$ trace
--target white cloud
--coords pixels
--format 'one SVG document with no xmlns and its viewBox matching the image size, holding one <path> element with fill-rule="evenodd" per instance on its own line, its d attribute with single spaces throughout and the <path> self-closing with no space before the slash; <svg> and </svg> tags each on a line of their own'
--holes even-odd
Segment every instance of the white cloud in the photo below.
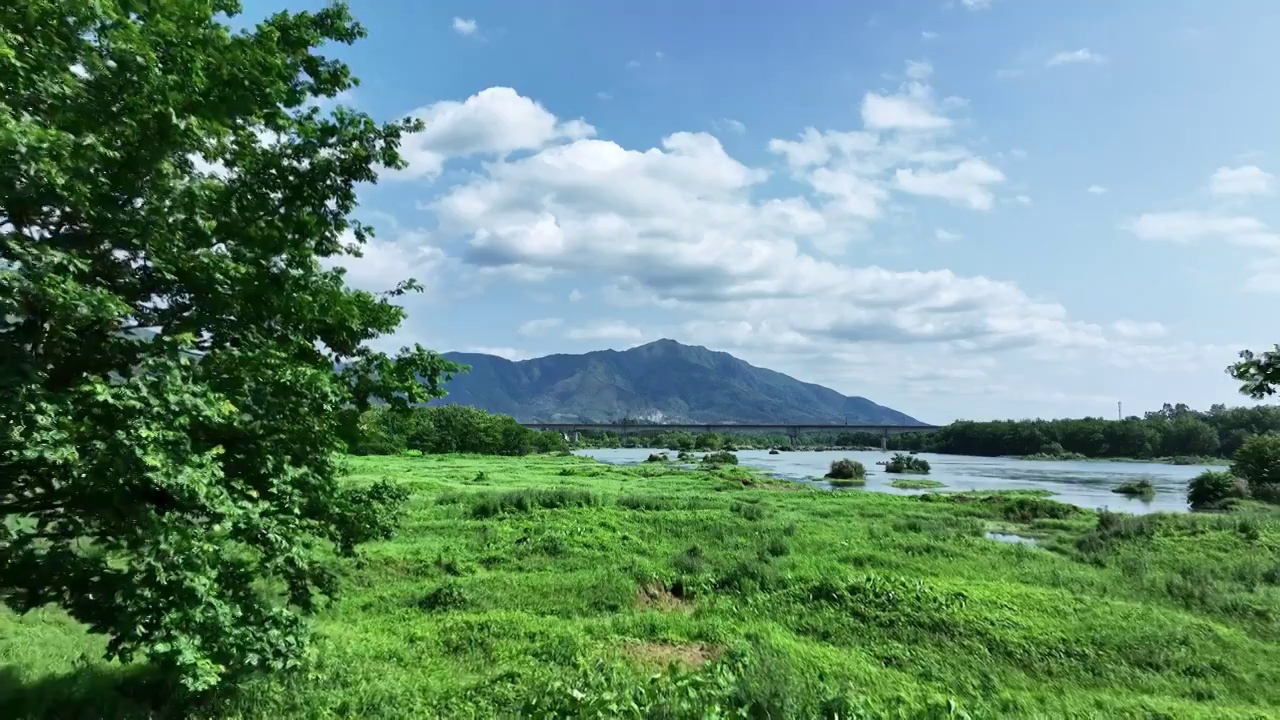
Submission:
<svg viewBox="0 0 1280 720">
<path fill-rule="evenodd" d="M 1074 51 L 1065 51 L 1059 52 L 1053 55 L 1046 61 L 1046 65 L 1051 67 L 1074 64 L 1101 64 L 1106 62 L 1106 58 L 1094 52 L 1087 48 L 1082 48 Z"/>
<path fill-rule="evenodd" d="M 1032 204 L 1032 199 L 1028 196 L 1024 194 L 1021 194 L 1014 197 L 1014 201 L 1021 205 L 1028 206 Z"/>
<path fill-rule="evenodd" d="M 948 242 L 962 239 L 962 235 L 940 227 L 935 230 L 935 236 L 937 240 Z"/>
<path fill-rule="evenodd" d="M 935 39 L 938 37 L 938 33 L 931 31 L 922 31 L 921 34 L 922 39 L 927 41 Z"/>
<path fill-rule="evenodd" d="M 994 198 L 988 186 L 1005 181 L 1003 173 L 980 159 L 971 159 L 963 161 L 950 170 L 940 171 L 922 170 L 918 171 L 907 168 L 900 168 L 895 173 L 896 186 L 905 192 L 918 195 L 938 197 L 957 203 L 964 204 L 975 210 L 988 210 L 992 207 Z"/>
<path fill-rule="evenodd" d="M 606 91 L 600 91 L 596 93 L 596 97 L 601 100 L 605 100 L 605 101 L 613 99 L 614 96 L 610 93 Z"/>
<path fill-rule="evenodd" d="M 1128 230 L 1140 239 L 1185 244 L 1205 240 L 1220 240 L 1247 247 L 1280 247 L 1280 237 L 1259 219 L 1248 216 L 1222 215 L 1195 211 L 1178 211 L 1158 213 L 1145 213 L 1122 224 L 1122 228 Z"/>
<path fill-rule="evenodd" d="M 730 118 L 723 118 L 712 122 L 712 129 L 722 132 L 726 131 L 741 135 L 746 133 L 746 128 L 745 124 L 737 120 Z"/>
<path fill-rule="evenodd" d="M 1274 175 L 1254 165 L 1249 165 L 1236 168 L 1221 167 L 1210 178 L 1210 190 L 1214 195 L 1225 196 L 1239 196 L 1262 195 L 1271 194 L 1274 190 Z"/>
<path fill-rule="evenodd" d="M 874 130 L 940 130 L 950 127 L 952 123 L 949 119 L 934 112 L 929 105 L 927 95 L 918 91 L 892 95 L 883 95 L 875 93 L 867 93 L 862 101 L 861 114 L 865 127 Z"/>
<path fill-rule="evenodd" d="M 654 56 L 656 59 L 660 60 L 664 59 L 665 55 L 664 52 L 659 50 L 660 51 L 655 51 Z"/>
<path fill-rule="evenodd" d="M 636 341 L 643 338 L 643 333 L 638 329 L 620 321 L 612 320 L 603 320 L 569 330 L 566 334 L 568 338 L 578 340 L 611 340 Z"/>
<path fill-rule="evenodd" d="M 992 0 L 961 0 L 962 6 L 971 11 L 977 11 L 989 9 L 992 3 Z"/>
<path fill-rule="evenodd" d="M 1095 184 L 1091 185 L 1087 188 L 1087 192 L 1091 194 L 1098 195 L 1106 194 L 1109 190 L 1105 187 L 1100 185 Z"/>
<path fill-rule="evenodd" d="M 517 93 L 512 88 L 494 87 L 482 91 L 462 102 L 442 101 L 415 111 L 410 115 L 424 121 L 424 131 L 410 134 L 402 139 L 401 153 L 409 164 L 404 170 L 388 172 L 391 177 L 404 179 L 424 177 L 431 178 L 439 175 L 447 159 L 479 154 L 500 155 L 523 149 L 537 149 L 558 141 L 573 140 L 594 136 L 595 128 L 581 120 L 560 121 L 538 103 Z"/>
<path fill-rule="evenodd" d="M 576 288 L 571 290 L 568 296 L 569 302 L 577 302 L 583 299 L 584 294 Z"/>
<path fill-rule="evenodd" d="M 560 318 L 551 317 L 531 320 L 520 325 L 517 331 L 520 335 L 533 337 L 544 336 L 552 330 L 562 325 L 564 321 Z"/>
<path fill-rule="evenodd" d="M 1120 320 L 1112 323 L 1111 328 L 1116 334 L 1124 338 L 1141 339 L 1150 339 L 1162 337 L 1167 334 L 1167 330 L 1160 322 L 1145 322 L 1125 320 Z"/>
<path fill-rule="evenodd" d="M 465 348 L 464 352 L 477 353 L 491 355 L 503 358 L 515 362 L 527 359 L 533 356 L 526 351 L 520 349 L 508 347 L 476 346 Z"/>
<path fill-rule="evenodd" d="M 467 36 L 475 34 L 478 30 L 478 23 L 473 19 L 466 19 L 459 17 L 454 17 L 452 21 L 452 29 L 457 33 L 461 35 Z"/>
<path fill-rule="evenodd" d="M 634 69 L 640 67 L 641 63 L 637 60 L 632 59 L 626 63 L 626 67 L 630 69 Z"/>
<path fill-rule="evenodd" d="M 348 255 L 325 258 L 322 263 L 326 268 L 341 267 L 346 268 L 345 281 L 349 287 L 377 293 L 394 289 L 399 283 L 411 278 L 428 285 L 447 260 L 445 252 L 432 244 L 430 236 L 424 231 L 406 231 L 388 241 L 377 237 L 368 239 L 365 244 L 359 246 L 361 258 Z M 341 238 L 341 242 L 349 246 L 356 241 L 352 233 L 346 231 Z"/>
</svg>

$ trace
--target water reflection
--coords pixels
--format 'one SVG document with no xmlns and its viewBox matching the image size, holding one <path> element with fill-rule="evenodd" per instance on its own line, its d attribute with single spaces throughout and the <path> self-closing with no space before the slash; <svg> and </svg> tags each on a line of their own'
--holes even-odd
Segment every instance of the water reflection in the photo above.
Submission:
<svg viewBox="0 0 1280 720">
<path fill-rule="evenodd" d="M 1056 500 L 1091 508 L 1105 508 L 1136 514 L 1186 511 L 1185 492 L 1187 481 L 1207 468 L 1203 466 L 1177 466 L 1160 464 L 1100 461 L 1034 461 L 1005 458 L 988 458 L 920 453 L 933 466 L 928 478 L 944 483 L 943 491 L 980 491 L 1022 489 L 1039 489 L 1054 492 Z M 869 469 L 865 489 L 898 494 L 916 494 L 930 491 L 893 488 L 890 482 L 914 476 L 886 474 L 874 463 L 888 459 L 889 454 L 873 451 L 785 452 L 770 456 L 767 450 L 737 451 L 740 464 L 764 470 L 777 477 L 829 487 L 822 479 L 832 460 L 847 457 L 861 462 Z M 654 449 L 595 449 L 578 453 L 611 463 L 626 464 L 644 461 Z M 1146 478 L 1158 491 L 1152 498 L 1127 497 L 1112 492 L 1118 485 Z"/>
</svg>

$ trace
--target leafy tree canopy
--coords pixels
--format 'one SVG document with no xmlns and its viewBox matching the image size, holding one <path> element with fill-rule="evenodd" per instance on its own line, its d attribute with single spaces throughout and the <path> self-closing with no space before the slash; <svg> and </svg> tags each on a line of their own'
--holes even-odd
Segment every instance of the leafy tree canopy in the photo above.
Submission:
<svg viewBox="0 0 1280 720">
<path fill-rule="evenodd" d="M 380 295 L 348 289 L 334 260 L 358 252 L 371 231 L 352 219 L 358 184 L 376 181 L 378 166 L 398 167 L 398 138 L 416 127 L 407 121 L 382 125 L 349 108 L 323 113 L 313 99 L 335 96 L 355 83 L 345 65 L 317 53 L 326 42 L 351 43 L 364 34 L 341 3 L 315 13 L 276 14 L 249 31 L 233 31 L 225 22 L 241 10 L 232 0 L 13 0 L 0 4 L 0 313 L 0 597 L 20 612 L 53 602 L 110 639 L 107 655 L 127 660 L 141 653 L 191 690 L 204 690 L 237 673 L 296 665 L 306 644 L 304 614 L 335 587 L 325 556 L 390 532 L 402 494 L 389 486 L 350 488 L 338 484 L 343 414 L 359 413 L 377 397 L 394 407 L 435 397 L 456 366 L 417 345 L 388 358 L 365 343 L 394 330 L 405 316 L 394 297 L 417 288 L 411 281 Z"/>
</svg>

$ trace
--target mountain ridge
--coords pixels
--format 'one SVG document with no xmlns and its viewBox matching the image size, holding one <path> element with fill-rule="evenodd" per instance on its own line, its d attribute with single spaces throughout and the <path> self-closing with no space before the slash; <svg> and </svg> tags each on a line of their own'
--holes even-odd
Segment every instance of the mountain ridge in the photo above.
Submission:
<svg viewBox="0 0 1280 720">
<path fill-rule="evenodd" d="M 578 354 L 559 353 L 518 361 L 481 353 L 447 352 L 444 357 L 473 367 L 444 385 L 450 394 L 430 404 L 463 404 L 513 416 L 523 422 L 563 422 L 608 423 L 627 417 L 660 423 L 764 423 L 924 425 L 920 420 L 860 396 L 847 396 L 818 384 L 804 382 L 770 369 L 755 366 L 728 353 L 665 338 L 625 350 L 601 350 Z"/>
</svg>

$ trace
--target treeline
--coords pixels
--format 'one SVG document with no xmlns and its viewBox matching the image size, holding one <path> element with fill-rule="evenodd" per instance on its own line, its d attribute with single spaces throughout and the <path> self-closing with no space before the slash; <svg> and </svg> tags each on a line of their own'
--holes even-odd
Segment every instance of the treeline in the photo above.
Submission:
<svg viewBox="0 0 1280 720">
<path fill-rule="evenodd" d="M 1232 457 L 1250 436 L 1280 432 L 1280 406 L 1230 407 L 1215 404 L 1207 411 L 1197 411 L 1184 404 L 1166 405 L 1160 410 L 1118 420 L 1099 418 L 1045 420 L 957 421 L 935 432 L 892 435 L 888 438 L 888 449 L 979 456 L 1025 456 L 1151 459 L 1159 457 Z M 603 447 L 662 447 L 674 450 L 716 450 L 734 446 L 765 447 L 790 447 L 793 441 L 785 435 L 772 433 L 695 433 L 683 431 L 630 433 L 608 431 L 583 436 L 582 444 Z M 874 433 L 832 431 L 803 433 L 797 444 L 802 447 L 880 447 L 881 436 Z"/>
<path fill-rule="evenodd" d="M 536 431 L 523 427 L 511 416 L 490 413 L 472 407 L 459 405 L 445 405 L 436 407 L 414 407 L 398 410 L 384 406 L 376 406 L 349 419 L 345 434 L 349 452 L 358 455 L 398 455 L 410 450 L 427 454 L 460 453 L 503 455 L 523 455 L 567 450 L 568 446 L 560 433 Z"/>
<path fill-rule="evenodd" d="M 1183 404 L 1165 405 L 1161 410 L 1117 420 L 1098 418 L 978 422 L 964 421 L 955 422 L 932 434 L 915 434 L 890 438 L 891 447 L 920 451 L 979 456 L 1028 455 L 1063 456 L 1077 455 L 1091 458 L 1230 457 L 1252 436 L 1280 431 L 1280 406 L 1233 407 L 1214 405 L 1207 411 L 1196 411 Z"/>
</svg>

